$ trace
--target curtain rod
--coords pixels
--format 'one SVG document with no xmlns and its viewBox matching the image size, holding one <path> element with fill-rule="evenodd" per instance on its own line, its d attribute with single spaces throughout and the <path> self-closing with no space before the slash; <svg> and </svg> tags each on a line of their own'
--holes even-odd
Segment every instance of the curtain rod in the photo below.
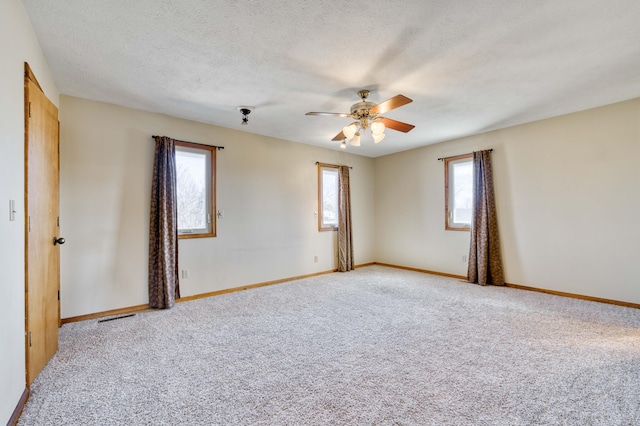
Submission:
<svg viewBox="0 0 640 426">
<path fill-rule="evenodd" d="M 210 145 L 199 143 L 187 141 L 180 140 L 174 139 L 177 143 L 178 142 L 193 144 L 203 146 L 217 148 L 215 149 L 220 150 L 224 149 L 224 146 L 220 146 Z M 154 135 L 152 135 L 152 138 L 156 138 L 160 136 Z"/>
<path fill-rule="evenodd" d="M 317 161 L 315 164 L 318 165 L 323 165 L 337 167 L 341 167 L 338 165 L 331 164 L 325 163 L 321 163 Z M 353 169 L 353 167 L 351 166 L 346 166 L 350 169 Z"/>
<path fill-rule="evenodd" d="M 438 158 L 438 161 L 442 161 L 446 159 L 462 156 L 467 155 L 473 154 L 473 151 L 472 153 L 466 154 L 461 154 L 453 156 L 444 157 L 440 158 Z M 492 152 L 493 150 L 492 148 L 487 151 Z"/>
</svg>

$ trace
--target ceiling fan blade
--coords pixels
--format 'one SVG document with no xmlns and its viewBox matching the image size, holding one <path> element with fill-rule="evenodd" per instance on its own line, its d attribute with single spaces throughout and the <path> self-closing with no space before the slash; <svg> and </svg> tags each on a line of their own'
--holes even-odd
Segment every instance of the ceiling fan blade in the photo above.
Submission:
<svg viewBox="0 0 640 426">
<path fill-rule="evenodd" d="M 395 120 L 382 117 L 381 117 L 377 119 L 381 121 L 384 123 L 384 124 L 386 128 L 388 128 L 402 132 L 406 133 L 412 130 L 415 126 L 413 125 L 401 122 Z"/>
<path fill-rule="evenodd" d="M 321 112 L 309 112 L 304 115 L 309 115 L 328 116 L 332 116 L 347 117 L 351 117 L 351 114 L 343 113 L 339 113 Z"/>
<path fill-rule="evenodd" d="M 332 140 L 333 141 L 341 141 L 345 139 L 347 139 L 346 138 L 342 131 L 340 133 L 335 136 Z"/>
<path fill-rule="evenodd" d="M 406 97 L 400 94 L 399 94 L 371 108 L 370 107 L 370 112 L 376 114 L 383 114 L 386 112 L 402 106 L 412 102 L 412 99 Z"/>
</svg>

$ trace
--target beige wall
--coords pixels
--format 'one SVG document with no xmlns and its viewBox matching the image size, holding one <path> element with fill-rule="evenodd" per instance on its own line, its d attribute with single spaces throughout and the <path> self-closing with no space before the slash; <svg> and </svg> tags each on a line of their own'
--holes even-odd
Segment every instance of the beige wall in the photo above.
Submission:
<svg viewBox="0 0 640 426">
<path fill-rule="evenodd" d="M 181 240 L 179 246 L 179 268 L 189 270 L 190 278 L 181 280 L 181 294 L 185 296 L 328 270 L 335 268 L 335 232 L 318 232 L 314 213 L 317 209 L 317 174 L 316 161 L 354 166 L 351 173 L 355 254 L 356 263 L 373 262 L 374 215 L 373 160 L 368 158 L 151 113 L 65 96 L 61 96 L 61 227 L 67 241 L 61 253 L 61 309 L 63 318 L 147 303 L 148 215 L 154 145 L 151 135 L 166 135 L 178 139 L 225 146 L 218 154 L 217 208 L 224 211 L 224 218 L 218 220 L 218 238 Z"/>
<path fill-rule="evenodd" d="M 0 5 L 0 204 L 2 213 L 0 217 L 0 237 L 3 243 L 0 247 L 0 270 L 2 274 L 0 285 L 3 301 L 0 311 L 0 424 L 6 424 L 16 406 L 25 387 L 24 288 L 24 90 L 24 61 L 29 63 L 49 99 L 58 105 L 58 93 L 30 22 L 19 0 L 2 0 Z M 16 221 L 10 221 L 8 212 L 9 200 L 16 200 Z"/>
<path fill-rule="evenodd" d="M 511 283 L 622 301 L 640 303 L 640 286 L 636 268 L 640 254 L 640 166 L 640 98 L 625 102 L 443 143 L 375 159 L 376 211 L 376 261 L 466 276 L 466 265 L 460 258 L 468 252 L 469 232 L 444 231 L 444 181 L 443 164 L 436 158 L 493 148 L 494 177 L 506 279 Z"/>
</svg>

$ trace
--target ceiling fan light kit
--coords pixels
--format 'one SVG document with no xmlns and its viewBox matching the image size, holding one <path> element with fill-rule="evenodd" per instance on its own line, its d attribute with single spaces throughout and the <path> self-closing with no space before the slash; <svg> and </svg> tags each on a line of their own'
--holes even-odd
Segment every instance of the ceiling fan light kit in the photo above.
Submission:
<svg viewBox="0 0 640 426">
<path fill-rule="evenodd" d="M 385 127 L 384 123 L 380 121 L 376 121 L 371 124 L 371 131 L 373 135 L 380 135 L 384 133 Z"/>
<path fill-rule="evenodd" d="M 400 94 L 393 97 L 379 104 L 374 103 L 366 100 L 369 94 L 369 90 L 360 90 L 358 94 L 362 100 L 351 106 L 349 114 L 343 113 L 310 112 L 305 115 L 328 115 L 352 118 L 356 121 L 344 127 L 341 132 L 331 140 L 337 141 L 342 140 L 340 147 L 345 149 L 347 139 L 352 146 L 360 146 L 360 141 L 361 131 L 370 128 L 372 137 L 376 144 L 382 141 L 385 137 L 384 129 L 389 128 L 406 133 L 413 129 L 416 126 L 383 117 L 380 115 L 411 102 L 412 100 Z"/>
<path fill-rule="evenodd" d="M 375 144 L 379 143 L 380 142 L 385 138 L 385 134 L 383 133 L 379 134 L 372 134 L 373 139 Z"/>
<path fill-rule="evenodd" d="M 360 146 L 360 133 L 358 132 L 356 132 L 354 136 L 351 138 L 350 139 L 350 144 L 354 146 Z"/>
<path fill-rule="evenodd" d="M 353 123 L 349 125 L 344 127 L 342 131 L 346 139 L 350 139 L 353 138 L 356 133 L 358 129 L 357 123 Z"/>
</svg>

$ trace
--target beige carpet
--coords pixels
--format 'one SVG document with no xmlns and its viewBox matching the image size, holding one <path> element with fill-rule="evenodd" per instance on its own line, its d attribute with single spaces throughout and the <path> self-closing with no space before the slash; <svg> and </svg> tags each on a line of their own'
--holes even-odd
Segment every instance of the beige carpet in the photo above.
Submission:
<svg viewBox="0 0 640 426">
<path fill-rule="evenodd" d="M 371 265 L 348 273 L 337 273 L 180 304 L 171 310 L 145 313 L 129 318 L 99 324 L 96 320 L 64 325 L 60 331 L 60 349 L 32 386 L 32 393 L 20 420 L 20 425 L 571 425 L 640 425 L 640 314 L 638 310 L 511 289 L 470 285 L 452 279 Z"/>
</svg>

